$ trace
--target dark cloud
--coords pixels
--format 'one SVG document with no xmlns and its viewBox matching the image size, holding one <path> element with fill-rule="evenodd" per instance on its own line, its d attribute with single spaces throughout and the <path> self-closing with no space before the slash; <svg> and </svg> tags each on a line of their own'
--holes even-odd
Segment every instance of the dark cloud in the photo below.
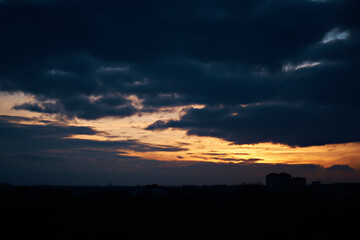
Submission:
<svg viewBox="0 0 360 240">
<path fill-rule="evenodd" d="M 158 121 L 148 126 L 147 130 L 160 130 L 166 128 L 175 128 L 186 129 L 189 135 L 207 136 L 218 137 L 239 144 L 251 144 L 265 142 L 279 143 L 294 146 L 303 146 L 319 145 L 360 141 L 360 128 L 357 120 L 360 116 L 358 111 L 350 106 L 348 108 L 331 106 L 327 107 L 319 107 L 312 105 L 300 105 L 293 106 L 286 104 L 271 104 L 267 105 L 259 105 L 244 107 L 208 107 L 201 109 L 190 109 L 180 120 Z"/>
<path fill-rule="evenodd" d="M 136 140 L 110 141 L 103 141 L 80 139 L 70 139 L 71 136 L 79 134 L 92 136 L 97 135 L 107 136 L 106 133 L 97 131 L 88 127 L 84 127 L 68 126 L 52 122 L 39 125 L 34 123 L 35 119 L 31 118 L 7 116 L 0 116 L 0 182 L 8 182 L 18 184 L 95 184 L 98 182 L 104 183 L 111 179 L 118 181 L 128 174 L 133 174 L 132 179 L 132 185 L 138 177 L 142 183 L 141 174 L 147 176 L 146 171 L 142 166 L 151 166 L 159 163 L 157 161 L 145 160 L 139 157 L 131 156 L 127 152 L 159 152 L 163 151 L 170 152 L 177 152 L 186 150 L 186 148 L 166 145 L 146 144 Z M 125 180 L 122 180 L 124 184 L 131 183 Z"/>
<path fill-rule="evenodd" d="M 172 2 L 163 0 L 145 1 L 83 1 L 3 1 L 0 6 L 0 90 L 9 92 L 20 91 L 36 95 L 35 101 L 13 106 L 17 109 L 60 115 L 69 118 L 96 119 L 106 117 L 124 117 L 143 112 L 153 112 L 167 106 L 180 106 L 192 104 L 203 104 L 207 107 L 202 110 L 190 109 L 180 121 L 158 122 L 151 125 L 148 129 L 172 127 L 187 129 L 189 134 L 217 137 L 241 144 L 246 143 L 273 142 L 296 146 L 304 146 L 359 141 L 358 119 L 360 103 L 359 93 L 360 33 L 359 0 L 339 0 L 319 2 L 303 0 L 285 1 L 269 1 L 265 0 L 245 1 L 226 0 L 222 1 L 188 1 Z M 136 106 L 128 97 L 136 95 L 141 101 L 143 108 Z"/>
<path fill-rule="evenodd" d="M 357 170 L 347 165 L 334 165 L 326 169 L 329 171 L 334 172 L 332 171 L 347 172 L 354 172 Z"/>
<path fill-rule="evenodd" d="M 260 161 L 264 160 L 263 159 L 255 158 L 243 159 L 235 158 L 219 157 L 214 157 L 211 159 L 218 160 L 226 162 L 235 162 L 250 163 L 254 163 Z"/>
<path fill-rule="evenodd" d="M 58 114 L 65 117 L 70 118 L 78 117 L 84 119 L 96 119 L 104 117 L 124 117 L 133 115 L 137 110 L 125 99 L 121 97 L 102 97 L 98 100 L 92 100 L 91 98 L 81 97 L 70 98 L 64 99 L 60 101 L 52 102 L 41 101 L 33 103 L 29 102 L 14 106 L 13 109 L 18 110 L 26 110 L 34 112 L 53 114 Z"/>
<path fill-rule="evenodd" d="M 92 149 L 103 154 L 108 151 L 115 156 L 123 150 L 131 150 L 139 152 L 166 151 L 175 152 L 185 150 L 187 149 L 174 146 L 150 144 L 144 144 L 136 140 L 112 141 L 103 141 L 80 139 L 74 139 L 68 138 L 74 135 L 106 135 L 106 133 L 97 131 L 88 127 L 82 127 L 53 124 L 42 125 L 30 124 L 21 124 L 14 122 L 17 118 L 4 116 L 0 116 L 0 132 L 2 133 L 0 136 L 0 150 L 1 154 L 13 154 L 17 153 L 30 154 L 36 154 L 54 152 L 56 157 L 59 154 L 65 154 L 67 151 L 74 155 L 81 153 L 89 154 L 87 155 L 92 157 Z M 8 122 L 11 118 L 13 122 Z M 23 119 L 27 118 L 19 118 Z"/>
</svg>

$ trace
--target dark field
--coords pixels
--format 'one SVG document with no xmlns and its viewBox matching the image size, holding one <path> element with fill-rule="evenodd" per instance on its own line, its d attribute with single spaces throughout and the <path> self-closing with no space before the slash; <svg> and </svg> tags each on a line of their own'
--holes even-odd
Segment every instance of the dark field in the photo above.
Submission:
<svg viewBox="0 0 360 240">
<path fill-rule="evenodd" d="M 295 239 L 340 237 L 346 239 L 356 236 L 358 231 L 360 211 L 360 184 L 337 184 L 308 187 L 301 192 L 273 193 L 267 192 L 266 187 L 261 185 L 161 187 L 155 185 L 140 187 L 73 187 L 47 186 L 17 187 L 3 184 L 0 188 L 0 206 L 2 222 L 1 235 L 11 234 L 7 239 L 263 239 L 268 238 Z"/>
</svg>

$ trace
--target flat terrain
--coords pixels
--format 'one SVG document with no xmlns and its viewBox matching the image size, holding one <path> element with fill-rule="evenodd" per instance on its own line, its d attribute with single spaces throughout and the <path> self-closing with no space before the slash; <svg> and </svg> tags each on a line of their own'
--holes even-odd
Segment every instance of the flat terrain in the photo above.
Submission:
<svg viewBox="0 0 360 240">
<path fill-rule="evenodd" d="M 1 218 L 6 221 L 1 226 L 1 234 L 10 234 L 12 240 L 22 236 L 31 239 L 216 239 L 263 239 L 272 237 L 292 239 L 339 237 L 346 239 L 357 233 L 360 213 L 360 184 L 338 184 L 309 187 L 301 191 L 284 193 L 269 193 L 265 186 L 259 185 L 160 187 L 156 185 L 137 187 L 108 187 L 14 186 L 3 184 L 0 187 L 0 204 Z"/>
</svg>

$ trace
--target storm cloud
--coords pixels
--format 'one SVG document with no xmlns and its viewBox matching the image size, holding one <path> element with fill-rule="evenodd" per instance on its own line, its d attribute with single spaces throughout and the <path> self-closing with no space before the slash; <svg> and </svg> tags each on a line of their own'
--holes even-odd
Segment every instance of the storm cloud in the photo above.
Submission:
<svg viewBox="0 0 360 240">
<path fill-rule="evenodd" d="M 237 144 L 250 144 L 270 142 L 283 144 L 291 146 L 299 146 L 304 147 L 309 146 L 353 142 L 360 141 L 360 128 L 358 123 L 359 113 L 357 110 L 350 107 L 316 106 L 304 106 L 301 104 L 293 106 L 286 104 L 270 104 L 247 107 L 208 107 L 201 109 L 191 109 L 183 116 L 178 120 L 162 121 L 160 120 L 147 127 L 148 130 L 158 130 L 170 128 L 186 129 L 189 135 L 208 136 L 221 138 Z"/>
<path fill-rule="evenodd" d="M 306 146 L 359 141 L 360 75 L 359 67 L 360 59 L 360 3 L 355 0 L 311 1 L 304 0 L 284 1 L 257 0 L 253 1 L 166 1 L 162 0 L 146 1 L 15 1 L 0 1 L 0 90 L 8 92 L 22 92 L 36 96 L 34 101 L 15 105 L 13 109 L 59 115 L 66 118 L 95 119 L 107 117 L 125 117 L 144 112 L 155 112 L 164 107 L 197 104 L 205 105 L 203 109 L 189 109 L 179 121 L 156 122 L 149 126 L 148 130 L 175 128 L 187 130 L 188 134 L 217 137 L 239 144 L 267 142 L 280 143 L 292 146 Z M 133 101 L 134 97 L 141 103 L 141 107 Z"/>
<path fill-rule="evenodd" d="M 22 117 L 22 118 L 7 116 L 0 116 L 0 149 L 1 155 L 5 155 L 24 154 L 31 157 L 34 154 L 44 154 L 44 156 L 53 154 L 57 156 L 62 155 L 76 156 L 78 154 L 86 154 L 90 157 L 96 152 L 100 155 L 110 155 L 117 156 L 117 154 L 122 154 L 129 150 L 138 151 L 136 152 L 167 151 L 174 152 L 186 150 L 186 148 L 171 146 L 141 143 L 137 140 L 130 139 L 121 141 L 77 139 L 71 137 L 74 135 L 84 135 L 93 136 L 97 135 L 106 137 L 108 133 L 95 130 L 89 127 L 84 127 L 63 125 L 56 123 L 49 123 L 45 125 L 29 123 L 30 124 L 22 124 L 18 121 L 30 121 L 33 119 Z"/>
</svg>

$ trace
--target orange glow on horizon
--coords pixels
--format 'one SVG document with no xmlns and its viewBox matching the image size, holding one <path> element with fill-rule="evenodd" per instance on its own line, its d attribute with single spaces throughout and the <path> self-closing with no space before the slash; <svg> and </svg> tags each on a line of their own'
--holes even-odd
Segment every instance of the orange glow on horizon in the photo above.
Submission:
<svg viewBox="0 0 360 240">
<path fill-rule="evenodd" d="M 317 164 L 326 167 L 334 165 L 347 165 L 360 170 L 360 143 L 334 144 L 321 146 L 301 147 L 295 148 L 279 144 L 265 143 L 242 145 L 236 145 L 224 140 L 212 137 L 207 137 L 191 136 L 187 135 L 185 130 L 168 129 L 161 131 L 151 131 L 145 130 L 145 127 L 158 120 L 162 120 L 179 119 L 185 108 L 190 107 L 202 108 L 202 105 L 184 106 L 162 109 L 158 112 L 141 114 L 123 118 L 106 118 L 94 120 L 73 119 L 65 122 L 53 115 L 14 110 L 11 106 L 33 100 L 33 96 L 28 96 L 20 93 L 12 94 L 0 93 L 0 99 L 2 103 L 0 107 L 0 115 L 20 116 L 34 119 L 30 121 L 19 121 L 16 123 L 25 124 L 46 124 L 40 120 L 50 121 L 54 124 L 91 127 L 99 132 L 97 135 L 74 135 L 68 138 L 93 140 L 100 141 L 117 141 L 136 140 L 142 143 L 162 147 L 160 146 L 178 147 L 179 151 L 136 152 L 128 150 L 121 150 L 127 152 L 127 156 L 132 156 L 162 161 L 205 161 L 227 163 L 225 162 L 234 163 L 253 162 L 274 164 L 278 163 L 287 164 Z"/>
</svg>

